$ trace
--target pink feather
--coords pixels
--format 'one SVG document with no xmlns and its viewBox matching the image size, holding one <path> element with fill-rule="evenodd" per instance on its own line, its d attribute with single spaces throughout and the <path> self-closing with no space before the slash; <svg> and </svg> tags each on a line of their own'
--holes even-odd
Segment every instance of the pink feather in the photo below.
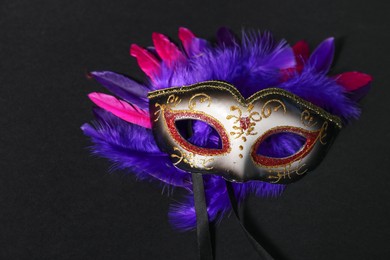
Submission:
<svg viewBox="0 0 390 260">
<path fill-rule="evenodd" d="M 373 78 L 370 75 L 354 71 L 355 72 L 347 72 L 334 76 L 335 79 L 337 83 L 341 85 L 348 91 L 354 91 L 366 86 L 371 82 Z"/>
<path fill-rule="evenodd" d="M 293 67 L 281 70 L 281 81 L 283 82 L 288 80 L 295 72 L 300 73 L 301 73 L 307 60 L 308 60 L 310 54 L 309 51 L 309 46 L 307 42 L 303 40 L 302 40 L 298 42 L 293 46 L 292 45 L 292 50 L 294 54 L 296 65 Z"/>
<path fill-rule="evenodd" d="M 300 72 L 303 70 L 304 65 L 308 59 L 310 54 L 309 50 L 309 46 L 307 42 L 303 40 L 302 40 L 298 42 L 292 47 L 295 57 L 297 63 L 296 68 L 297 71 Z"/>
<path fill-rule="evenodd" d="M 155 76 L 158 76 L 160 72 L 160 63 L 154 55 L 148 51 L 142 48 L 135 44 L 132 44 L 130 50 L 130 55 L 136 58 L 139 66 L 146 75 L 153 80 Z"/>
<path fill-rule="evenodd" d="M 189 29 L 182 27 L 180 27 L 179 30 L 178 36 L 182 43 L 186 52 L 189 53 L 191 52 L 191 46 L 193 41 L 196 37 L 195 36 Z"/>
<path fill-rule="evenodd" d="M 110 112 L 120 118 L 128 122 L 139 125 L 146 128 L 151 128 L 151 124 L 150 120 L 149 113 L 135 106 L 120 100 L 112 96 L 101 93 L 93 92 L 88 95 L 92 102 L 93 102 L 98 106 Z"/>
<path fill-rule="evenodd" d="M 170 67 L 172 67 L 176 62 L 180 62 L 185 61 L 185 58 L 182 52 L 178 49 L 176 45 L 171 42 L 170 41 L 167 37 L 162 34 L 153 32 L 152 36 L 153 42 L 155 47 L 158 54 L 165 63 Z"/>
</svg>

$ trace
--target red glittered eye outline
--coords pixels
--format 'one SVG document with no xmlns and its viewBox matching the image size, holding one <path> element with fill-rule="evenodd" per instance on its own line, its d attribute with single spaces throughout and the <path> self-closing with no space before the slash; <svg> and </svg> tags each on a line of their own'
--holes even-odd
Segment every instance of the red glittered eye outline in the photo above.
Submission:
<svg viewBox="0 0 390 260">
<path fill-rule="evenodd" d="M 254 162 L 261 166 L 273 168 L 276 167 L 282 167 L 290 164 L 306 156 L 312 149 L 319 138 L 321 134 L 321 130 L 315 131 L 309 131 L 298 127 L 286 126 L 276 127 L 269 130 L 257 139 L 255 143 L 252 147 L 251 155 Z M 258 154 L 257 155 L 257 151 L 262 142 L 270 136 L 279 133 L 292 133 L 300 135 L 307 139 L 306 141 L 299 151 L 289 156 L 281 158 L 270 157 Z"/>
<path fill-rule="evenodd" d="M 185 110 L 178 110 L 174 111 L 170 110 L 165 110 L 164 115 L 166 123 L 169 133 L 175 142 L 179 144 L 183 148 L 188 151 L 192 153 L 204 156 L 212 156 L 224 154 L 229 153 L 231 149 L 229 139 L 223 126 L 218 120 L 202 112 L 189 111 Z M 202 121 L 208 124 L 214 128 L 220 136 L 222 147 L 221 149 L 210 148 L 200 147 L 192 144 L 183 138 L 176 127 L 175 122 L 181 119 L 193 119 Z"/>
</svg>

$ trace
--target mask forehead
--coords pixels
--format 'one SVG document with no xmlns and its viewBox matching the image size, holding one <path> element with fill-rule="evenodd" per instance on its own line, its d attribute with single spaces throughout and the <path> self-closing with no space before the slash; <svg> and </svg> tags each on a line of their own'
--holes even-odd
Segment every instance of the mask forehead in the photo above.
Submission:
<svg viewBox="0 0 390 260">
<path fill-rule="evenodd" d="M 245 100 L 233 85 L 222 82 L 211 81 L 183 87 L 160 90 L 149 93 L 150 108 L 153 124 L 153 131 L 159 146 L 162 150 L 170 154 L 173 164 L 184 170 L 193 172 L 218 174 L 229 180 L 234 181 L 260 180 L 275 183 L 288 183 L 300 178 L 303 174 L 312 169 L 321 161 L 341 125 L 340 119 L 286 91 L 274 88 L 266 89 L 258 92 Z M 210 149 L 194 145 L 185 140 L 176 129 L 175 122 L 183 119 L 194 119 L 206 122 L 216 130 L 220 136 L 222 145 L 221 149 Z M 273 158 L 257 154 L 258 147 L 266 138 L 274 134 L 287 132 L 300 135 L 306 138 L 306 144 L 295 154 L 285 158 Z"/>
</svg>

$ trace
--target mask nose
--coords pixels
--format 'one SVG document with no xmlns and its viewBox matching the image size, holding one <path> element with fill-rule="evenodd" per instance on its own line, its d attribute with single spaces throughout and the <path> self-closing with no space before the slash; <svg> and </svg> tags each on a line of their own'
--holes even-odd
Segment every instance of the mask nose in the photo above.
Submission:
<svg viewBox="0 0 390 260">
<path fill-rule="evenodd" d="M 253 162 L 251 156 L 250 149 L 244 147 L 240 145 L 239 149 L 234 149 L 232 154 L 227 158 L 226 165 L 229 169 L 227 172 L 228 172 L 229 179 L 233 179 L 236 181 L 245 181 L 249 179 L 248 177 L 254 174 Z"/>
</svg>

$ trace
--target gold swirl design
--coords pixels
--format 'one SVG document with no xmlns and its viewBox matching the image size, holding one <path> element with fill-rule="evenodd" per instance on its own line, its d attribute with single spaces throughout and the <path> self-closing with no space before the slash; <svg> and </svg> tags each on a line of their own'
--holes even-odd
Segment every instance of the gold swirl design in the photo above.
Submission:
<svg viewBox="0 0 390 260">
<path fill-rule="evenodd" d="M 169 95 L 166 101 L 166 104 L 155 103 L 155 107 L 158 108 L 154 113 L 155 118 L 154 121 L 154 122 L 158 121 L 160 117 L 164 110 L 168 108 L 169 110 L 171 107 L 175 107 L 180 104 L 181 100 L 179 97 L 173 94 Z"/>
<path fill-rule="evenodd" d="M 314 118 L 308 110 L 304 110 L 301 114 L 301 121 L 304 126 L 308 127 L 312 127 L 316 125 L 317 123 L 318 122 L 314 121 Z"/>
<path fill-rule="evenodd" d="M 269 118 L 267 117 L 271 116 L 272 112 L 276 112 L 282 107 L 284 111 L 285 114 L 286 112 L 286 108 L 285 104 L 281 101 L 277 99 L 271 99 L 264 103 L 264 104 L 261 110 L 261 114 L 263 118 Z M 267 106 L 272 103 L 277 103 L 280 104 L 272 109 L 269 107 Z"/>
<path fill-rule="evenodd" d="M 197 100 L 195 99 L 199 97 L 199 102 L 203 103 L 207 101 L 208 101 L 208 103 L 207 107 L 210 107 L 212 100 L 210 96 L 204 93 L 200 93 L 193 95 L 190 99 L 188 105 L 189 109 L 192 110 L 196 107 Z"/>
<path fill-rule="evenodd" d="M 227 115 L 226 118 L 227 120 L 234 119 L 236 120 L 233 123 L 233 124 L 239 123 L 240 119 L 242 116 L 242 110 L 237 106 L 231 106 L 230 109 L 230 111 L 237 111 L 238 115 Z M 239 138 L 240 137 L 244 134 L 244 129 L 238 124 L 238 126 L 234 125 L 233 128 L 233 129 L 237 131 L 232 131 L 231 130 L 230 135 L 235 137 L 235 139 Z"/>
<path fill-rule="evenodd" d="M 236 138 L 234 139 L 240 138 L 245 132 L 246 136 L 251 135 L 255 135 L 258 133 L 254 131 L 256 124 L 256 122 L 260 122 L 263 118 L 268 118 L 273 112 L 277 112 L 281 107 L 286 114 L 286 108 L 285 104 L 281 101 L 277 99 L 271 99 L 264 103 L 262 107 L 261 112 L 253 111 L 254 106 L 251 102 L 247 107 L 247 112 L 249 112 L 248 119 L 249 119 L 249 123 L 246 130 L 242 128 L 241 123 L 238 122 L 242 119 L 243 111 L 237 106 L 231 106 L 229 111 L 237 111 L 238 115 L 232 115 L 234 114 L 227 115 L 226 120 L 235 119 L 234 124 L 239 124 L 233 126 L 233 131 L 229 133 Z M 270 103 L 276 103 L 279 105 L 270 109 Z"/>
<path fill-rule="evenodd" d="M 203 169 L 208 170 L 212 170 L 214 167 L 213 166 L 209 167 L 206 166 L 207 163 L 211 163 L 215 161 L 214 160 L 213 158 L 208 158 L 210 159 L 200 159 L 200 161 L 202 165 Z"/>
<path fill-rule="evenodd" d="M 297 166 L 293 169 L 291 169 L 292 167 L 292 163 L 285 165 L 283 170 L 281 170 L 275 171 L 276 175 L 270 175 L 269 174 L 268 179 L 275 179 L 275 181 L 274 181 L 269 182 L 275 184 L 279 182 L 280 182 L 281 179 L 287 179 L 285 178 L 291 179 L 291 174 L 295 173 L 297 175 L 301 175 L 305 174 L 308 170 L 307 168 L 302 171 L 301 171 L 306 165 L 304 162 L 302 165 L 302 159 L 304 158 L 300 158 L 300 159 Z M 269 173 L 273 173 L 273 172 L 270 168 Z"/>
<path fill-rule="evenodd" d="M 170 158 L 175 158 L 179 159 L 177 161 L 173 163 L 173 165 L 177 165 L 178 164 L 182 161 L 184 157 L 183 154 L 179 148 L 175 147 L 173 147 L 173 150 L 178 152 L 179 154 L 180 155 L 174 154 L 169 155 L 172 157 Z"/>
<path fill-rule="evenodd" d="M 236 124 L 235 123 L 239 122 L 240 119 L 242 115 L 242 112 L 240 108 L 236 106 L 231 106 L 230 109 L 230 111 L 236 111 L 238 112 L 238 116 L 233 115 L 229 115 L 225 118 L 228 120 L 232 119 L 233 118 L 237 119 L 232 123 Z"/>
<path fill-rule="evenodd" d="M 329 122 L 325 121 L 322 126 L 320 130 L 319 136 L 319 140 L 321 144 L 326 145 L 327 143 L 328 142 L 324 141 L 324 138 L 326 138 L 327 134 L 326 132 L 328 128 L 328 123 Z"/>
<path fill-rule="evenodd" d="M 209 167 L 205 165 L 214 161 L 214 158 L 205 158 L 199 159 L 195 162 L 195 154 L 191 152 L 187 153 L 182 151 L 177 147 L 173 147 L 173 150 L 179 154 L 172 153 L 170 158 L 177 158 L 176 162 L 173 162 L 173 165 L 177 165 L 182 162 L 186 163 L 187 164 L 192 168 L 197 168 L 202 169 L 209 170 L 213 169 L 213 166 Z M 198 167 L 197 164 L 201 164 L 202 167 Z"/>
</svg>

